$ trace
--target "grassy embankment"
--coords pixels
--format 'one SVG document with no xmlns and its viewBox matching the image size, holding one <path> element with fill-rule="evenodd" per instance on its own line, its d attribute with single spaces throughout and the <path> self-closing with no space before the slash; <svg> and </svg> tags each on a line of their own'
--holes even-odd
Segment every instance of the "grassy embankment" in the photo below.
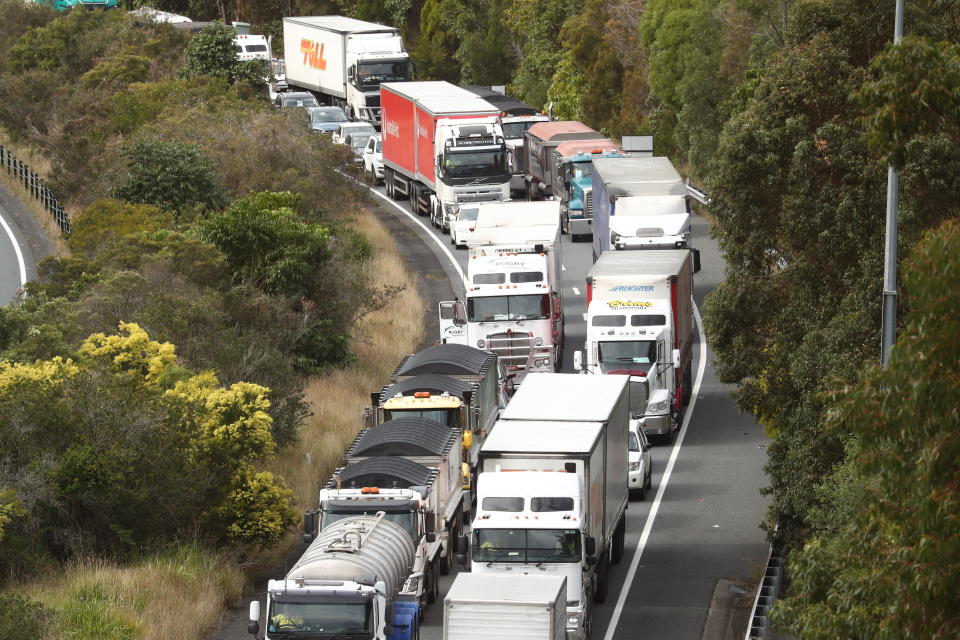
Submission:
<svg viewBox="0 0 960 640">
<path fill-rule="evenodd" d="M 188 545 L 133 565 L 120 566 L 101 560 L 80 561 L 61 571 L 49 571 L 47 578 L 25 588 L 28 594 L 61 613 L 55 640 L 192 640 L 202 638 L 215 626 L 224 607 L 240 596 L 247 578 L 233 557 Z M 383 281 L 403 283 L 407 286 L 386 308 L 363 317 L 353 346 L 357 363 L 309 380 L 305 392 L 314 412 L 305 425 L 299 444 L 280 453 L 269 465 L 269 470 L 283 476 L 295 493 L 299 509 L 313 506 L 321 480 L 326 478 L 361 425 L 361 411 L 369 401 L 369 392 L 380 387 L 403 355 L 413 352 L 422 341 L 422 300 L 388 232 L 382 228 L 372 213 L 366 210 L 356 225 L 378 250 L 369 268 Z M 267 567 L 277 556 L 298 543 L 299 535 L 291 532 L 281 547 L 252 561 L 259 567 Z"/>
<path fill-rule="evenodd" d="M 64 238 L 52 214 L 48 211 L 32 196 L 27 188 L 4 168 L 0 168 L 0 184 L 4 185 L 8 190 L 24 204 L 27 209 L 36 219 L 52 243 L 56 255 L 61 256 L 70 255 Z M 0 143 L 19 160 L 27 164 L 31 170 L 42 176 L 49 175 L 50 163 L 44 156 L 34 150 L 12 142 L 6 132 L 0 128 Z M 66 203 L 62 203 L 68 210 L 68 216 L 70 208 Z"/>
</svg>

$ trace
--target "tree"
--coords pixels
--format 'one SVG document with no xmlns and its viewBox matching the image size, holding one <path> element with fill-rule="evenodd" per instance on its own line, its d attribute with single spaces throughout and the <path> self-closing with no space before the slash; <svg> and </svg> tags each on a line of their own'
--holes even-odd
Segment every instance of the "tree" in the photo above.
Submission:
<svg viewBox="0 0 960 640">
<path fill-rule="evenodd" d="M 70 358 L 56 357 L 27 364 L 0 361 L 0 446 L 5 453 L 5 463 L 0 469 L 0 485 L 12 488 L 27 514 L 11 524 L 37 548 L 62 556 L 89 551 L 128 553 L 198 531 L 204 539 L 262 546 L 275 544 L 295 519 L 289 492 L 279 478 L 253 472 L 253 463 L 268 458 L 274 450 L 267 388 L 243 382 L 222 386 L 212 370 L 196 375 L 179 365 L 173 345 L 154 341 L 136 324 L 121 323 L 117 334 L 92 334 Z"/>
<path fill-rule="evenodd" d="M 151 204 L 167 210 L 177 211 L 190 206 L 201 206 L 212 209 L 222 208 L 226 203 L 226 198 L 221 187 L 217 183 L 213 166 L 196 145 L 156 140 L 146 140 L 132 143 L 123 148 L 123 154 L 127 162 L 127 175 L 114 190 L 114 196 L 132 203 Z"/>
<path fill-rule="evenodd" d="M 533 106 L 540 107 L 547 105 L 547 94 L 551 80 L 563 57 L 563 50 L 559 40 L 560 30 L 565 20 L 580 11 L 584 0 L 517 0 L 506 9 L 506 23 L 511 34 L 513 56 L 518 62 L 511 85 L 516 95 Z"/>
<path fill-rule="evenodd" d="M 824 391 L 858 381 L 862 369 L 878 357 L 882 252 L 885 167 L 868 147 L 861 123 L 863 114 L 849 99 L 871 80 L 866 68 L 873 54 L 882 52 L 887 37 L 871 31 L 888 12 L 886 7 L 839 2 L 806 6 L 786 36 L 787 47 L 770 55 L 754 85 L 742 95 L 721 136 L 708 188 L 715 201 L 711 209 L 718 223 L 717 237 L 727 259 L 726 279 L 708 299 L 704 318 L 717 358 L 721 380 L 738 384 L 738 405 L 755 414 L 774 438 L 767 467 L 772 499 L 767 525 L 778 525 L 777 536 L 789 546 L 797 546 L 818 530 L 822 512 L 831 508 L 817 488 L 846 457 L 845 437 L 824 427 Z M 940 134 L 910 138 L 902 172 L 900 244 L 902 252 L 914 245 L 924 231 L 956 215 L 960 184 L 948 177 L 960 168 L 958 147 Z"/>
<path fill-rule="evenodd" d="M 798 638 L 954 638 L 960 635 L 960 581 L 960 502 L 956 489 L 960 481 L 960 418 L 955 407 L 960 388 L 960 293 L 956 288 L 942 285 L 960 279 L 960 220 L 954 218 L 924 237 L 905 265 L 903 280 L 911 309 L 886 369 L 871 367 L 860 383 L 831 394 L 828 429 L 855 437 L 853 472 L 838 483 L 863 496 L 841 515 L 843 526 L 814 538 L 790 557 L 791 596 L 776 605 L 773 619 Z"/>
<path fill-rule="evenodd" d="M 232 29 L 220 22 L 215 22 L 193 36 L 186 47 L 184 65 L 181 70 L 182 75 L 186 77 L 204 75 L 231 80 L 237 61 L 233 41 L 235 33 Z"/>
</svg>

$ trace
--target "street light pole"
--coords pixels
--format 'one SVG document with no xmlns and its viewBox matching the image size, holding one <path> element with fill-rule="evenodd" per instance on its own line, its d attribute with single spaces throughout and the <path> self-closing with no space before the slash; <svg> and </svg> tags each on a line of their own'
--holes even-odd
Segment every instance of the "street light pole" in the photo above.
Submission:
<svg viewBox="0 0 960 640">
<path fill-rule="evenodd" d="M 897 233 L 898 211 L 899 175 L 891 164 L 888 168 L 888 181 L 886 215 L 885 256 L 882 301 L 882 326 L 881 365 L 885 367 L 889 364 L 890 353 L 896 339 L 897 274 Z M 904 0 L 896 0 L 894 46 L 898 45 L 902 39 L 903 29 Z"/>
</svg>

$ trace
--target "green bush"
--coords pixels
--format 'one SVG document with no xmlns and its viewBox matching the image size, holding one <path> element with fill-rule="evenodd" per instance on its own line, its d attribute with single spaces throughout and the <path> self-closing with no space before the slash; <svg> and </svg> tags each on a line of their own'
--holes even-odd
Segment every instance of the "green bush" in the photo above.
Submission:
<svg viewBox="0 0 960 640">
<path fill-rule="evenodd" d="M 28 597 L 10 592 L 0 594 L 0 640 L 19 640 L 26 633 L 33 637 L 40 638 L 48 637 L 48 633 L 53 630 L 54 612 Z"/>
<path fill-rule="evenodd" d="M 163 209 L 175 211 L 188 206 L 199 205 L 212 209 L 222 208 L 226 203 L 226 197 L 216 178 L 213 165 L 197 146 L 178 142 L 154 140 L 133 142 L 122 150 L 127 162 L 127 174 L 114 190 L 114 196 L 132 203 L 152 204 Z"/>
</svg>

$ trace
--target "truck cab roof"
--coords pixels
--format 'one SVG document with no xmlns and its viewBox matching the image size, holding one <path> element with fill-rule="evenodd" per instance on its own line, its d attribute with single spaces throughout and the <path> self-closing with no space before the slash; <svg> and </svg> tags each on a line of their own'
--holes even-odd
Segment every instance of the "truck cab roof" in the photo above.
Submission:
<svg viewBox="0 0 960 640">
<path fill-rule="evenodd" d="M 399 394 L 405 396 L 412 395 L 417 392 L 429 392 L 431 396 L 445 393 L 465 400 L 475 387 L 471 382 L 465 381 L 442 374 L 421 374 L 386 386 L 382 389 L 380 397 L 381 403 Z"/>
<path fill-rule="evenodd" d="M 584 159 L 589 160 L 591 155 L 608 154 L 616 153 L 624 155 L 620 147 L 607 138 L 599 138 L 601 139 L 583 140 L 575 140 L 562 142 L 557 146 L 556 152 L 560 158 L 571 158 L 580 154 L 584 154 Z"/>
</svg>

